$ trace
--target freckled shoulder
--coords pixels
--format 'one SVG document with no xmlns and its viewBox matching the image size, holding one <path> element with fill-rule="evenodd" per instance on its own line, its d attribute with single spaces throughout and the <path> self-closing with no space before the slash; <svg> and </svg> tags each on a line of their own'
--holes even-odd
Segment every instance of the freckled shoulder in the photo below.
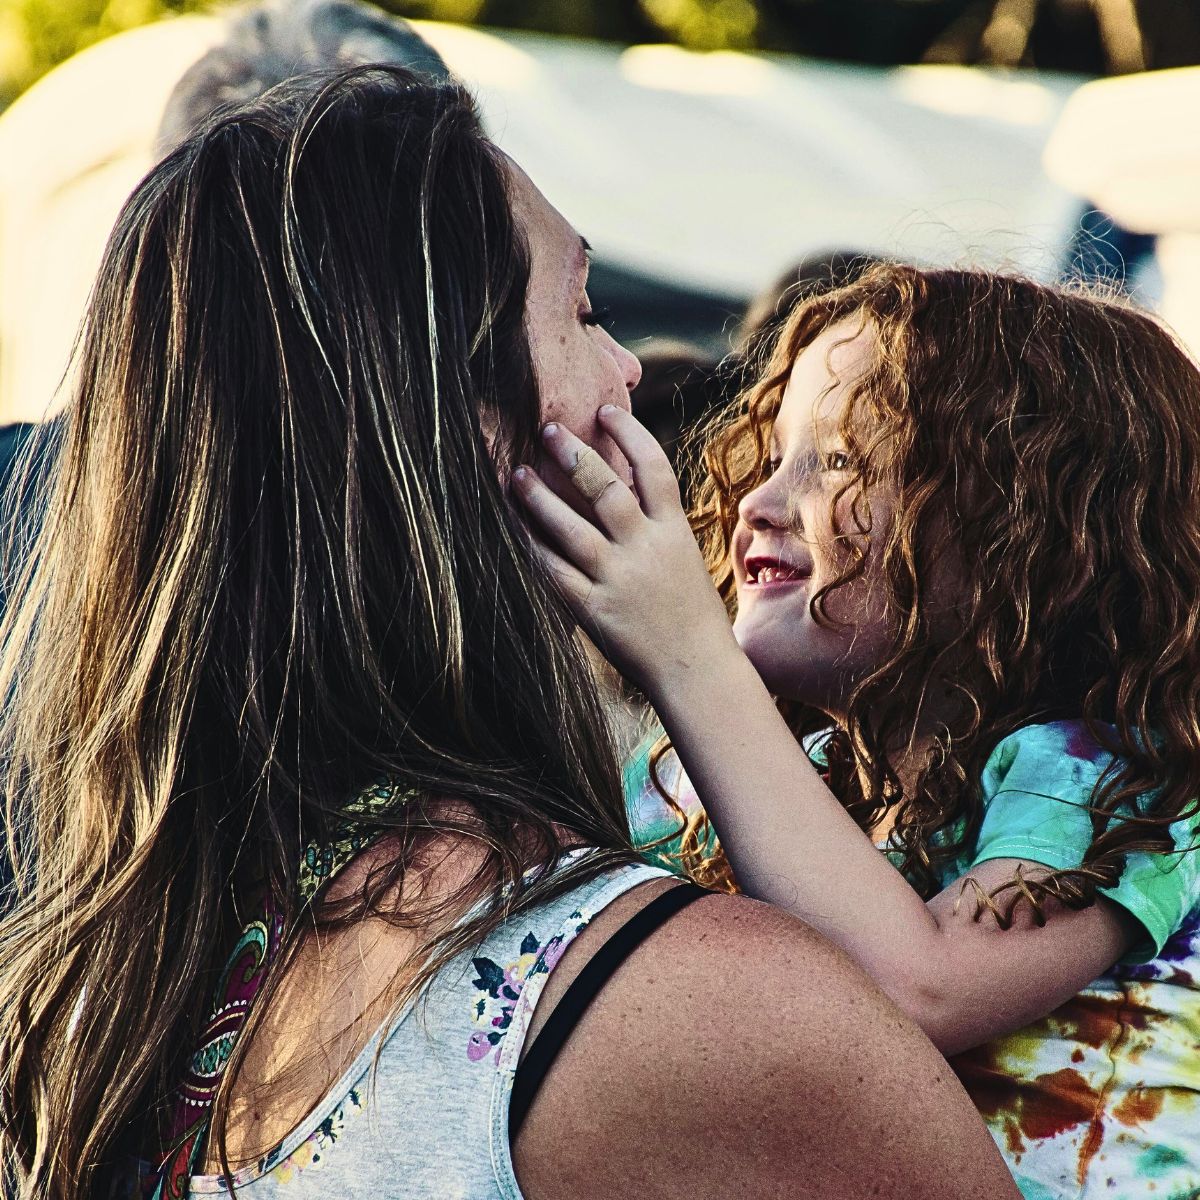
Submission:
<svg viewBox="0 0 1200 1200">
<path fill-rule="evenodd" d="M 844 1197 L 852 1194 L 954 1200 L 1017 1198 L 1018 1194 L 989 1135 L 961 1086 L 937 1051 L 849 959 L 799 920 L 746 898 L 712 895 L 689 905 L 643 943 L 618 969 L 582 1018 L 543 1084 L 513 1150 L 518 1178 L 528 1200 L 560 1196 L 727 1197 L 731 1190 L 762 1197 Z M 604 926 L 585 931 L 563 959 L 564 977 L 542 1002 L 548 1006 L 614 927 L 665 885 L 658 883 L 635 889 Z"/>
</svg>

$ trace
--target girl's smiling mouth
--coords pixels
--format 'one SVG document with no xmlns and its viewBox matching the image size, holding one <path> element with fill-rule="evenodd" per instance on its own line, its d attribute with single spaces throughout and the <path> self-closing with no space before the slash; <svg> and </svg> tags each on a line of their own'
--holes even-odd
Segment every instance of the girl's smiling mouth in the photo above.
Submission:
<svg viewBox="0 0 1200 1200">
<path fill-rule="evenodd" d="M 764 555 L 753 555 L 746 558 L 744 564 L 745 582 L 747 586 L 757 588 L 774 588 L 807 582 L 811 575 L 811 565 L 804 566 L 772 556 Z"/>
</svg>

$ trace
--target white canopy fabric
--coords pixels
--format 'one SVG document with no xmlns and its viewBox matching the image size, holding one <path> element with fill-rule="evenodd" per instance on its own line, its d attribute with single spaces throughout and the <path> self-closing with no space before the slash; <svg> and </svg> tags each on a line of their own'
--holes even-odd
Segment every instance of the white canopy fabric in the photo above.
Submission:
<svg viewBox="0 0 1200 1200">
<path fill-rule="evenodd" d="M 0 115 L 0 421 L 39 420 L 56 405 L 55 398 L 105 242 L 125 198 L 151 164 L 151 147 L 165 101 L 183 72 L 221 36 L 221 22 L 213 18 L 185 17 L 129 31 L 90 47 L 49 73 Z"/>
<path fill-rule="evenodd" d="M 1087 197 L 1131 230 L 1159 234 L 1157 259 L 1162 281 L 1159 315 L 1195 353 L 1200 352 L 1200 118 L 1200 68 L 1190 67 L 1096 81 L 1079 88 L 1068 100 L 1045 151 L 1046 173 L 1061 186 Z"/>
<path fill-rule="evenodd" d="M 829 249 L 881 252 L 930 261 L 966 260 L 1053 275 L 1078 203 L 1042 169 L 1043 148 L 1076 79 L 921 66 L 887 71 L 733 53 L 694 54 L 672 46 L 622 47 L 429 23 L 416 23 L 457 75 L 477 91 L 489 131 L 587 237 L 602 259 L 692 288 L 748 298 L 800 257 Z M 173 82 L 221 35 L 217 17 L 181 17 L 110 38 L 58 67 L 0 115 L 0 419 L 38 419 L 53 397 L 109 229 L 122 200 L 150 164 L 150 144 Z"/>
<path fill-rule="evenodd" d="M 938 261 L 964 258 L 1052 274 L 1076 205 L 1043 174 L 1041 151 L 1065 98 L 1078 83 L 1072 79 L 1039 80 L 953 67 L 917 67 L 883 71 L 730 53 L 698 54 L 663 45 L 624 50 L 543 43 L 520 53 L 527 82 L 515 88 L 507 77 L 482 79 L 470 32 L 444 28 L 434 41 L 452 68 L 478 82 L 489 124 L 498 140 L 606 257 L 689 285 L 750 297 L 792 262 L 812 252 L 848 248 Z"/>
<path fill-rule="evenodd" d="M 1087 196 L 1129 229 L 1150 233 L 1200 233 L 1200 66 L 1094 81 L 1072 94 L 1046 147 L 1045 162 L 1048 175 L 1065 188 Z"/>
</svg>

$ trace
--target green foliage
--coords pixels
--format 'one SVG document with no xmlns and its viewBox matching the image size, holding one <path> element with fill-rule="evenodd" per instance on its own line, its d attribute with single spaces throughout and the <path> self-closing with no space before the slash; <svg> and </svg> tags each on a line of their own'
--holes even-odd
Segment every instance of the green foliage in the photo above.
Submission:
<svg viewBox="0 0 1200 1200">
<path fill-rule="evenodd" d="M 649 17 L 675 40 L 687 46 L 698 49 L 748 48 L 755 45 L 759 17 L 757 5 L 750 0 L 642 0 L 642 6 Z"/>
<path fill-rule="evenodd" d="M 397 15 L 459 23 L 474 23 L 628 42 L 668 39 L 698 48 L 753 47 L 758 25 L 757 0 L 382 0 L 382 6 Z M 202 0 L 0 0 L 0 106 L 8 102 L 53 66 L 104 37 L 154 20 L 167 13 L 206 10 L 215 6 Z"/>
<path fill-rule="evenodd" d="M 1111 43 L 1115 35 L 1100 15 L 1120 10 L 1135 14 L 1149 67 L 1177 66 L 1200 61 L 1200 3 L 1173 0 L 1029 0 L 1014 7 L 1005 0 L 373 0 L 396 15 L 632 43 L 669 40 L 696 49 L 767 49 L 879 64 L 920 61 L 996 63 L 997 28 L 1011 34 L 1023 65 L 1090 73 L 1126 69 Z M 0 107 L 61 60 L 106 36 L 156 19 L 164 14 L 220 7 L 228 0 L 0 0 Z M 1019 8 L 1019 28 L 1008 18 Z"/>
<path fill-rule="evenodd" d="M 5 104 L 54 66 L 78 51 L 112 34 L 150 22 L 169 12 L 189 11 L 200 7 L 198 0 L 0 0 L 0 105 Z"/>
</svg>

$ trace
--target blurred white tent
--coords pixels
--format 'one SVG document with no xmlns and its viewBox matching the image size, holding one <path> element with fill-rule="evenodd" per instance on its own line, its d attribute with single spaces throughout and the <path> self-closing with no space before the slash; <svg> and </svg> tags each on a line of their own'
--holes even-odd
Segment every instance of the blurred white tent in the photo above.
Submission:
<svg viewBox="0 0 1200 1200">
<path fill-rule="evenodd" d="M 1089 198 L 1127 228 L 1143 233 L 1200 232 L 1200 67 L 1160 71 L 1096 81 L 1077 89 L 1067 104 L 1045 150 L 1047 173 L 1065 187 Z"/>
<path fill-rule="evenodd" d="M 748 298 L 800 257 L 833 248 L 890 253 L 934 262 L 965 259 L 1053 275 L 1077 205 L 1042 169 L 1042 149 L 1076 81 L 948 67 L 916 67 L 885 71 L 731 53 L 693 54 L 672 46 L 621 47 L 417 22 L 451 69 L 478 92 L 490 132 L 590 240 L 602 260 L 689 288 Z M 108 231 L 124 196 L 147 168 L 158 118 L 174 80 L 221 34 L 217 18 L 185 17 L 116 36 L 61 65 L 0 114 L 0 419 L 38 419 L 52 398 Z"/>
<path fill-rule="evenodd" d="M 1159 313 L 1194 351 L 1200 351 L 1200 119 L 1200 68 L 1183 68 L 1096 81 L 1077 89 L 1066 106 L 1045 151 L 1046 173 L 1061 185 L 1088 199 L 1132 231 L 1160 234 L 1157 256 L 1163 287 Z"/>
<path fill-rule="evenodd" d="M 187 17 L 133 30 L 90 47 L 44 77 L 0 115 L 0 420 L 39 420 L 54 397 L 107 235 L 125 197 L 151 164 L 151 146 L 165 101 L 182 73 L 221 35 L 221 23 L 214 18 Z"/>
</svg>

